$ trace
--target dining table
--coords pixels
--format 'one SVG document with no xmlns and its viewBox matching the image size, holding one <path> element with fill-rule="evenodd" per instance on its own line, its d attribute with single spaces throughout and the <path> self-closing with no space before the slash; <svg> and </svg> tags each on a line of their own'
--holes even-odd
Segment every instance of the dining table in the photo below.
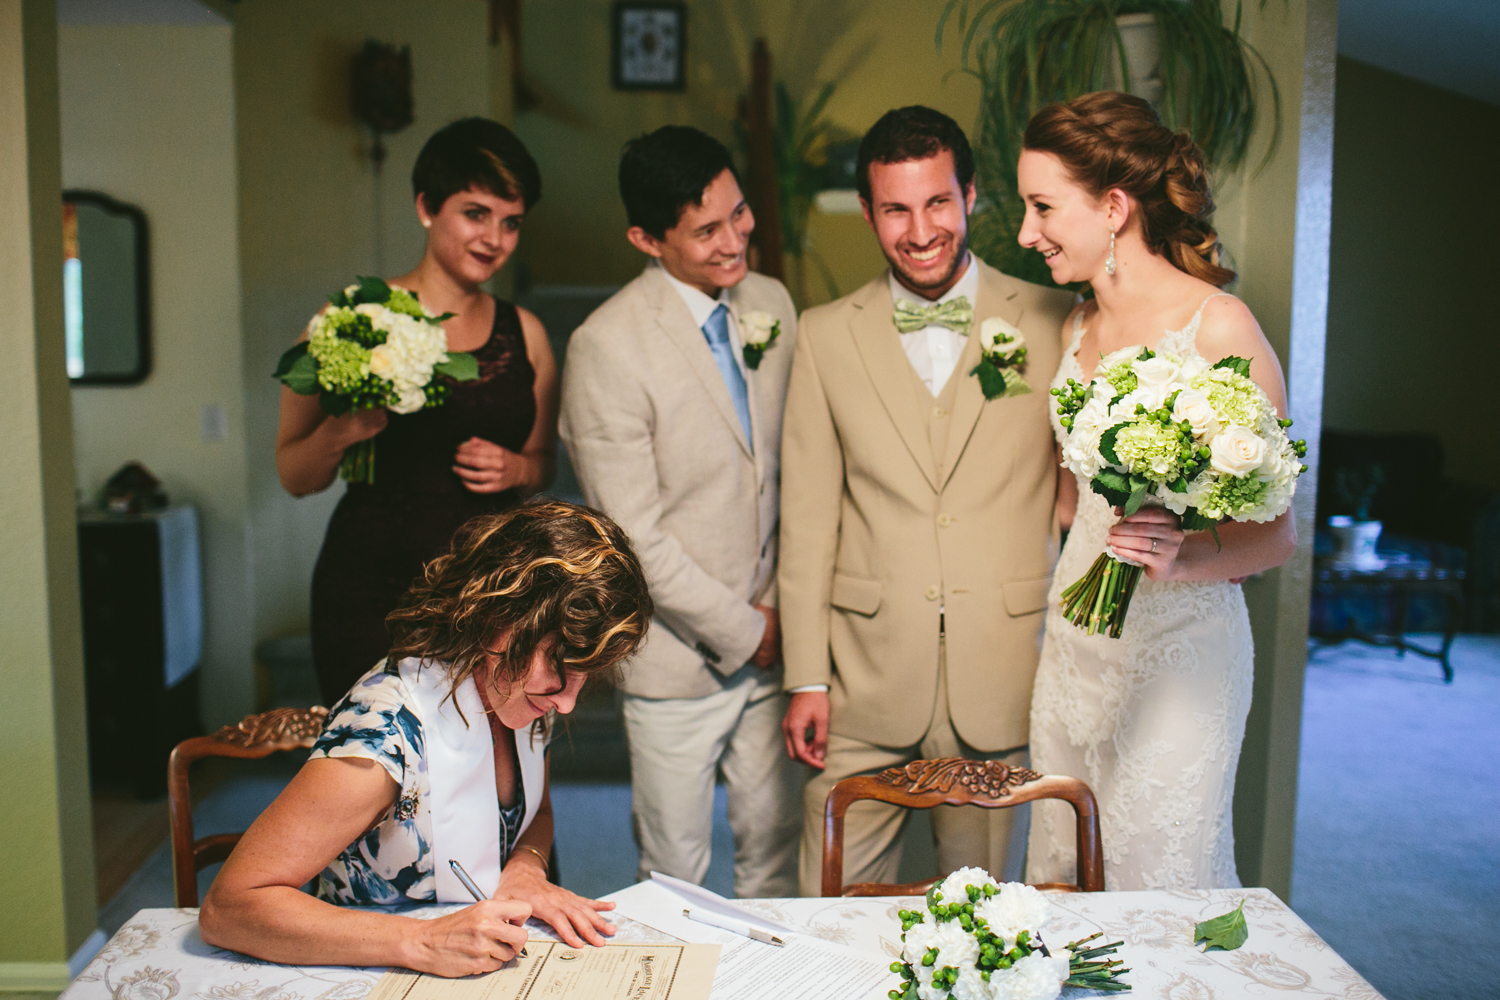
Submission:
<svg viewBox="0 0 1500 1000">
<path fill-rule="evenodd" d="M 1124 996 L 1153 1000 L 1228 1000 L 1232 998 L 1305 997 L 1382 1000 L 1381 995 L 1276 895 L 1263 887 L 1238 889 L 1132 891 L 1048 894 L 1053 908 L 1045 939 L 1061 945 L 1100 932 L 1102 941 L 1120 942 L 1118 954 L 1129 970 L 1121 978 L 1133 988 Z M 63 993 L 61 1000 L 363 1000 L 387 969 L 277 964 L 206 944 L 198 932 L 197 909 L 143 909 L 121 927 Z M 738 899 L 742 906 L 788 926 L 797 933 L 886 965 L 899 957 L 901 948 L 900 910 L 922 907 L 920 897 Z M 873 991 L 867 983 L 830 993 L 825 985 L 811 996 L 791 977 L 775 978 L 779 949 L 766 947 L 756 960 L 765 964 L 765 996 L 783 1000 L 859 1000 L 884 996 L 901 981 L 893 972 Z M 1193 942 L 1195 925 L 1241 906 L 1249 934 L 1236 950 L 1207 949 Z M 670 942 L 678 939 L 647 924 L 619 916 L 615 940 L 625 942 Z M 457 910 L 464 904 L 433 904 L 396 909 L 415 917 L 432 917 Z M 556 939 L 548 927 L 532 920 L 529 927 L 533 937 Z M 711 997 L 743 995 L 717 979 Z M 1062 991 L 1064 1000 L 1099 994 L 1070 986 Z M 629 888 L 616 895 L 628 901 Z"/>
</svg>

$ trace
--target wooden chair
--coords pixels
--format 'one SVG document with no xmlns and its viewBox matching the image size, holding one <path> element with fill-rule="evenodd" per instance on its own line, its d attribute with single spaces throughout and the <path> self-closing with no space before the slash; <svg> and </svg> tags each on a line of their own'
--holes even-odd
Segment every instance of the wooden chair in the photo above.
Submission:
<svg viewBox="0 0 1500 1000">
<path fill-rule="evenodd" d="M 1046 883 L 1036 888 L 1064 891 L 1103 891 L 1105 886 L 1097 803 L 1089 786 L 1077 778 L 1047 775 L 996 761 L 974 761 L 960 757 L 917 761 L 870 776 L 854 776 L 835 784 L 826 801 L 821 896 L 856 896 L 921 895 L 944 876 L 909 884 L 859 883 L 843 885 L 843 847 L 845 815 L 851 803 L 868 798 L 911 809 L 928 809 L 940 805 L 971 805 L 983 808 L 1004 808 L 1039 799 L 1053 798 L 1069 801 L 1077 817 L 1078 884 Z"/>
<path fill-rule="evenodd" d="M 215 834 L 194 840 L 192 802 L 189 787 L 189 769 L 194 762 L 209 757 L 260 759 L 277 752 L 311 748 L 322 730 L 327 711 L 323 706 L 308 709 L 280 708 L 248 716 L 235 725 L 224 727 L 212 735 L 188 739 L 178 744 L 171 753 L 168 768 L 168 790 L 175 899 L 178 907 L 198 907 L 197 872 L 210 865 L 226 859 L 243 834 L 237 833 Z"/>
</svg>

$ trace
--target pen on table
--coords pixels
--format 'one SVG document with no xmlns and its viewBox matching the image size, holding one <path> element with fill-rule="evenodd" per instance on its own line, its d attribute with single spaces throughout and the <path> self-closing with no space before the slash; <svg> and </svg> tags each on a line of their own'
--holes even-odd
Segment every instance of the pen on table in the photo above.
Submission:
<svg viewBox="0 0 1500 1000">
<path fill-rule="evenodd" d="M 455 859 L 450 859 L 449 863 L 452 870 L 457 877 L 474 898 L 476 902 L 482 902 L 487 898 L 459 862 Z M 523 946 L 518 953 L 521 958 L 529 957 L 526 950 Z"/>
<path fill-rule="evenodd" d="M 771 933 L 743 922 L 708 911 L 685 908 L 682 913 L 686 918 L 753 939 L 760 942 L 777 946 L 785 946 L 785 940 Z"/>
</svg>

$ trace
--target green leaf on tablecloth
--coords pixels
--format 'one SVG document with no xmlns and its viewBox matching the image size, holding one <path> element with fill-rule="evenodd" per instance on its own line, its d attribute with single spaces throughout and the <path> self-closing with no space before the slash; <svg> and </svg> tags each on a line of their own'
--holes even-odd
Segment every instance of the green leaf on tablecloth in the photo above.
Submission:
<svg viewBox="0 0 1500 1000">
<path fill-rule="evenodd" d="M 1248 935 L 1248 928 L 1243 912 L 1244 899 L 1235 910 L 1195 925 L 1194 943 L 1205 942 L 1205 950 L 1216 948 L 1228 951 L 1237 949 L 1245 943 Z"/>
</svg>

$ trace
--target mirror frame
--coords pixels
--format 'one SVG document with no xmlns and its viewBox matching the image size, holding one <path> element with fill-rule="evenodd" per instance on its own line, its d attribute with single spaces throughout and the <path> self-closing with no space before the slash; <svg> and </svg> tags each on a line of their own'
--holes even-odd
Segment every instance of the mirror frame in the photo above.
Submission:
<svg viewBox="0 0 1500 1000">
<path fill-rule="evenodd" d="M 149 231 L 146 215 L 140 207 L 121 202 L 101 192 L 81 189 L 65 189 L 62 193 L 63 202 L 93 204 L 112 214 L 127 217 L 134 223 L 135 229 L 138 366 L 130 373 L 102 375 L 85 375 L 69 378 L 71 385 L 133 385 L 143 382 L 152 372 L 151 275 L 149 248 Z"/>
</svg>

